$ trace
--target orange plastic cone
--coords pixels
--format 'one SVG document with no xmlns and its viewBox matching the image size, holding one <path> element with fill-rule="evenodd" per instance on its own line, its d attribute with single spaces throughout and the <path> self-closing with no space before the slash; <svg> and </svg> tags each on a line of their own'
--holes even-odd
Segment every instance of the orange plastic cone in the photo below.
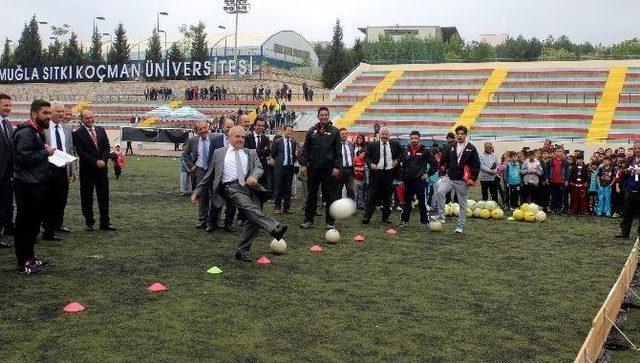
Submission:
<svg viewBox="0 0 640 363">
<path fill-rule="evenodd" d="M 81 304 L 77 302 L 71 302 L 64 307 L 63 310 L 68 313 L 77 313 L 85 310 L 85 307 Z"/>
<path fill-rule="evenodd" d="M 262 265 L 266 265 L 271 264 L 271 260 L 265 256 L 261 256 L 256 262 L 257 264 Z"/>
<path fill-rule="evenodd" d="M 321 246 L 317 245 L 314 245 L 310 247 L 309 250 L 314 253 L 319 253 L 323 251 L 324 250 Z"/>
<path fill-rule="evenodd" d="M 353 238 L 353 242 L 360 243 L 364 241 L 365 239 L 365 237 L 359 234 L 357 235 Z"/>
<path fill-rule="evenodd" d="M 388 234 L 394 235 L 397 234 L 397 230 L 396 230 L 392 228 L 389 229 L 385 232 Z"/>
<path fill-rule="evenodd" d="M 150 292 L 163 292 L 168 290 L 168 288 L 164 285 L 161 283 L 157 282 L 147 287 L 147 290 Z"/>
</svg>

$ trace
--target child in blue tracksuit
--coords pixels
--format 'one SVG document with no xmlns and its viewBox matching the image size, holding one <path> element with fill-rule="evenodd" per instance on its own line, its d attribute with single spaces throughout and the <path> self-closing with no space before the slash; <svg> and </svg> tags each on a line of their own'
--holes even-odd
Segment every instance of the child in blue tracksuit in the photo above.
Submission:
<svg viewBox="0 0 640 363">
<path fill-rule="evenodd" d="M 509 204 L 510 209 L 513 210 L 519 206 L 519 202 L 520 190 L 522 181 L 521 174 L 521 166 L 517 159 L 517 154 L 512 151 L 508 153 L 508 162 L 505 168 L 504 174 L 508 184 Z"/>
<path fill-rule="evenodd" d="M 611 192 L 615 177 L 614 169 L 612 165 L 610 156 L 605 156 L 603 163 L 600 168 L 598 174 L 598 204 L 596 212 L 597 216 L 611 216 Z"/>
<path fill-rule="evenodd" d="M 592 215 L 596 215 L 596 211 L 598 199 L 598 176 L 599 168 L 597 162 L 590 162 L 589 167 L 590 179 L 588 193 L 588 203 L 589 213 Z"/>
</svg>

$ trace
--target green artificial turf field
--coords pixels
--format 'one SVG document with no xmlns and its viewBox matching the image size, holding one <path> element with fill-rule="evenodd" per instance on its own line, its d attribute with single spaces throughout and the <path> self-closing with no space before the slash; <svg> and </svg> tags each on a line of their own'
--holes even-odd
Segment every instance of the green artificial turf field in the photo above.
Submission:
<svg viewBox="0 0 640 363">
<path fill-rule="evenodd" d="M 360 215 L 337 225 L 343 240 L 315 255 L 307 249 L 324 238 L 323 229 L 300 230 L 300 213 L 283 217 L 291 227 L 285 238 L 289 245 L 288 255 L 270 256 L 268 245 L 271 238 L 262 231 L 251 252 L 254 257 L 265 254 L 272 258 L 272 266 L 255 266 L 232 259 L 238 235 L 219 233 L 210 235 L 194 228 L 196 209 L 177 194 L 178 162 L 170 158 L 129 158 L 121 181 L 111 180 L 111 216 L 118 232 L 84 232 L 77 183 L 71 188 L 65 223 L 74 231 L 61 242 L 40 242 L 36 247 L 37 255 L 51 262 L 44 275 L 22 276 L 15 273 L 15 258 L 11 249 L 0 249 L 0 361 L 187 361 L 204 360 L 227 361 L 440 361 L 572 361 L 589 330 L 591 320 L 606 297 L 632 247 L 632 241 L 613 240 L 619 220 L 589 217 L 553 216 L 544 224 L 470 219 L 463 235 L 453 235 L 453 222 L 447 221 L 441 234 L 419 230 L 415 224 L 393 236 L 386 234 L 377 214 L 366 229 L 359 224 Z M 61 308 L 72 299 L 84 303 L 88 310 L 76 315 L 65 314 Z M 170 288 L 162 294 L 150 294 L 144 287 L 159 280 Z M 349 240 L 358 232 L 367 238 L 362 245 Z M 215 276 L 205 271 L 215 265 L 224 272 Z M 293 209 L 300 212 L 299 200 Z"/>
</svg>

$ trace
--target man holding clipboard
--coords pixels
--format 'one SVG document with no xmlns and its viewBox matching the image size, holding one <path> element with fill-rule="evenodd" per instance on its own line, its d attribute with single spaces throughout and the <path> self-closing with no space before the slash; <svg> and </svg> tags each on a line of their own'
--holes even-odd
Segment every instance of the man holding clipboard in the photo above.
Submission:
<svg viewBox="0 0 640 363">
<path fill-rule="evenodd" d="M 73 162 L 60 166 L 56 165 L 50 161 L 49 165 L 50 177 L 47 186 L 43 219 L 43 232 L 42 239 L 50 241 L 61 241 L 60 237 L 55 234 L 58 232 L 70 233 L 69 229 L 63 226 L 64 213 L 67 202 L 69 186 L 70 181 L 74 182 L 76 178 L 74 168 Z M 49 129 L 45 131 L 46 143 L 55 149 L 67 154 L 75 154 L 73 143 L 72 130 L 70 126 L 64 123 L 65 113 L 65 109 L 63 105 L 55 102 L 52 106 L 52 115 Z"/>
</svg>

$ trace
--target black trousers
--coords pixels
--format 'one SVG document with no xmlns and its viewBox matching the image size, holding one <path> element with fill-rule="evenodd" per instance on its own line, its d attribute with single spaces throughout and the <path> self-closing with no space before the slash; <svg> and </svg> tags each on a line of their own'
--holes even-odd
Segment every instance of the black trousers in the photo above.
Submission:
<svg viewBox="0 0 640 363">
<path fill-rule="evenodd" d="M 307 200 L 305 210 L 305 221 L 309 221 L 313 222 L 317 208 L 318 198 L 318 191 L 321 187 L 324 202 L 326 202 L 325 215 L 326 224 L 334 224 L 335 221 L 329 212 L 329 208 L 336 198 L 336 184 L 334 180 L 331 176 L 332 170 L 331 168 L 317 168 L 309 167 L 307 175 Z"/>
<path fill-rule="evenodd" d="M 12 171 L 10 167 L 4 174 L 0 176 L 0 229 L 4 228 L 4 234 L 13 234 L 14 229 L 13 214 L 14 191 L 12 177 Z"/>
<path fill-rule="evenodd" d="M 336 190 L 337 195 L 337 199 L 341 199 L 343 186 L 346 187 L 347 198 L 351 199 L 355 201 L 354 180 L 354 171 L 353 167 L 344 168 L 344 166 L 341 170 L 340 176 Z"/>
<path fill-rule="evenodd" d="M 81 209 L 87 225 L 93 226 L 95 223 L 93 207 L 93 195 L 95 190 L 98 203 L 98 208 L 100 216 L 100 226 L 106 226 L 110 223 L 109 212 L 109 185 L 107 169 L 97 171 L 81 171 L 79 175 L 80 179 Z"/>
<path fill-rule="evenodd" d="M 216 208 L 213 203 L 213 198 L 211 201 L 208 212 L 207 221 L 207 227 L 217 228 L 219 219 L 222 212 L 222 208 Z M 235 217 L 236 211 L 236 207 L 231 203 L 227 203 L 224 208 L 225 208 L 224 213 L 225 213 L 224 224 L 225 227 L 230 227 L 233 225 L 233 221 Z"/>
<path fill-rule="evenodd" d="M 120 179 L 119 178 L 122 173 L 122 168 L 115 166 L 114 167 L 114 172 L 116 179 Z"/>
<path fill-rule="evenodd" d="M 43 235 L 51 235 L 63 225 L 64 213 L 67 203 L 69 185 L 69 181 L 66 167 L 59 168 L 55 167 L 50 167 L 50 178 L 47 185 L 43 208 L 44 209 L 43 218 Z"/>
<path fill-rule="evenodd" d="M 274 189 L 275 209 L 282 209 L 287 212 L 290 208 L 291 202 L 292 189 L 292 185 L 294 174 L 294 166 L 283 166 L 276 169 L 274 169 Z"/>
<path fill-rule="evenodd" d="M 490 193 L 491 197 L 491 200 L 498 202 L 498 184 L 495 179 L 492 181 L 482 181 L 480 182 L 481 186 L 481 190 L 482 198 L 483 201 L 487 201 Z"/>
<path fill-rule="evenodd" d="M 15 182 L 14 186 L 16 201 L 16 222 L 14 239 L 15 250 L 18 268 L 24 267 L 26 263 L 35 258 L 34 247 L 39 232 L 42 219 L 43 206 L 44 198 L 47 186 L 46 183 L 27 183 Z"/>
<path fill-rule="evenodd" d="M 623 212 L 623 216 L 621 224 L 621 234 L 626 236 L 630 235 L 633 219 L 636 214 L 639 217 L 638 234 L 640 234 L 640 191 L 633 191 L 629 189 L 626 189 L 624 195 Z"/>
<path fill-rule="evenodd" d="M 127 141 L 125 152 L 125 155 L 133 155 L 132 143 L 131 141 Z"/>
<path fill-rule="evenodd" d="M 511 208 L 518 208 L 520 204 L 520 190 L 521 186 L 519 185 L 509 185 L 509 195 L 510 197 L 509 204 Z"/>
<path fill-rule="evenodd" d="M 371 218 L 375 209 L 381 202 L 383 207 L 382 212 L 382 221 L 387 221 L 390 215 L 390 203 L 392 195 L 393 185 L 393 170 L 379 170 L 373 171 L 370 172 L 370 181 L 367 193 L 367 199 L 368 199 L 363 219 L 369 221 Z"/>
<path fill-rule="evenodd" d="M 404 180 L 404 203 L 400 221 L 409 222 L 409 220 L 412 208 L 412 202 L 415 195 L 417 197 L 420 216 L 420 223 L 424 224 L 428 223 L 428 215 L 425 202 L 426 188 L 426 181 L 420 178 L 418 179 L 410 179 Z"/>
<path fill-rule="evenodd" d="M 539 202 L 538 193 L 538 188 L 537 184 L 523 184 L 522 188 L 521 197 L 521 203 L 529 203 L 533 202 L 537 203 Z"/>
</svg>

